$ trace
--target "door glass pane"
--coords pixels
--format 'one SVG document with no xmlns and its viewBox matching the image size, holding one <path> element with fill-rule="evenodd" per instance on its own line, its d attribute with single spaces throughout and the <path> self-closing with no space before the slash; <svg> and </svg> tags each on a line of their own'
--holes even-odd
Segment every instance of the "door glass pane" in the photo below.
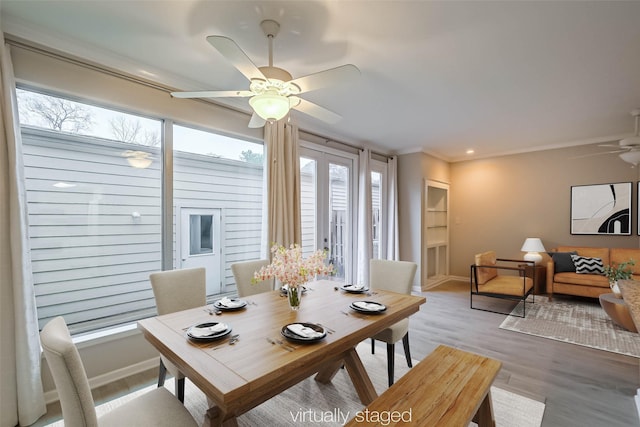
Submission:
<svg viewBox="0 0 640 427">
<path fill-rule="evenodd" d="M 193 255 L 204 254 L 213 252 L 213 215 L 190 215 L 190 254 Z"/>
<path fill-rule="evenodd" d="M 317 230 L 318 226 L 317 215 L 317 162 L 312 159 L 300 157 L 301 193 L 301 211 L 302 233 L 302 245 L 304 257 L 310 255 L 317 247 Z"/>
<path fill-rule="evenodd" d="M 372 205 L 372 228 L 373 252 L 372 254 L 374 259 L 381 259 L 381 246 L 380 242 L 381 230 L 381 173 L 377 172 L 371 172 Z"/>
<path fill-rule="evenodd" d="M 330 232 L 329 261 L 333 264 L 336 271 L 335 278 L 345 279 L 345 257 L 349 248 L 348 241 L 349 231 L 348 227 L 349 195 L 349 168 L 345 166 L 331 163 L 329 163 L 329 228 Z"/>
</svg>

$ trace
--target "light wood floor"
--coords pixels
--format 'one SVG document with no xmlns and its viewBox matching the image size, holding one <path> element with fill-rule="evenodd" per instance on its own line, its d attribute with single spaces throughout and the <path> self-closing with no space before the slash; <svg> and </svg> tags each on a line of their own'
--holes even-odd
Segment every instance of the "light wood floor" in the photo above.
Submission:
<svg viewBox="0 0 640 427">
<path fill-rule="evenodd" d="M 615 426 L 626 427 L 640 425 L 633 397 L 640 386 L 639 359 L 617 354 L 499 329 L 505 315 L 469 309 L 468 283 L 452 281 L 424 293 L 427 299 L 420 312 L 412 316 L 410 323 L 410 337 L 412 358 L 421 360 L 440 344 L 444 344 L 497 359 L 503 361 L 503 367 L 494 384 L 499 387 L 546 403 L 542 427 L 582 427 Z M 144 386 L 154 383 L 157 379 L 157 370 L 151 370 L 94 390 L 94 397 L 97 402 L 108 400 Z M 33 426 L 39 427 L 61 418 L 59 404 L 48 405 L 48 413 Z M 404 363 L 401 345 L 396 345 L 396 364 Z M 379 342 L 376 352 L 384 352 L 384 346 Z"/>
<path fill-rule="evenodd" d="M 636 358 L 500 329 L 504 315 L 469 309 L 469 283 L 452 281 L 424 293 L 427 299 L 420 312 L 412 317 L 410 323 L 410 341 L 412 356 L 420 360 L 439 344 L 443 344 L 491 357 L 502 361 L 504 366 L 493 385 L 546 403 L 542 427 L 594 426 L 614 426 L 627 427 L 640 425 L 633 397 L 640 386 L 640 360 Z M 507 301 L 491 299 L 503 304 Z"/>
</svg>

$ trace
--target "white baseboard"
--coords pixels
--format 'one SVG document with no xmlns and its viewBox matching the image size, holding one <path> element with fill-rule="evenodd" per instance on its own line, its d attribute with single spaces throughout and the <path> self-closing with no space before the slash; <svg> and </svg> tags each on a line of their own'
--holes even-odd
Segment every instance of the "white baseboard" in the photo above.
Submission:
<svg viewBox="0 0 640 427">
<path fill-rule="evenodd" d="M 91 390 L 113 382 L 153 368 L 159 366 L 159 357 L 155 357 L 150 359 L 103 374 L 89 379 L 89 383 Z M 55 389 L 44 393 L 45 404 L 49 404 L 58 400 L 59 400 L 57 390 Z"/>
</svg>

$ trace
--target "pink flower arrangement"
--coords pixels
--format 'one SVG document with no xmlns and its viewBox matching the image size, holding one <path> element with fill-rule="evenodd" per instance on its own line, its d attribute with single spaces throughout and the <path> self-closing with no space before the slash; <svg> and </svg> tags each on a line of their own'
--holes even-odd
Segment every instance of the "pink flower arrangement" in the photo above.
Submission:
<svg viewBox="0 0 640 427">
<path fill-rule="evenodd" d="M 334 272 L 332 264 L 326 265 L 324 261 L 327 255 L 327 251 L 318 250 L 305 259 L 302 257 L 302 248 L 297 244 L 293 244 L 286 248 L 280 244 L 275 244 L 271 247 L 272 259 L 271 264 L 264 266 L 254 274 L 253 281 L 255 283 L 269 279 L 274 277 L 282 283 L 294 287 L 304 284 L 317 275 L 330 275 Z"/>
</svg>

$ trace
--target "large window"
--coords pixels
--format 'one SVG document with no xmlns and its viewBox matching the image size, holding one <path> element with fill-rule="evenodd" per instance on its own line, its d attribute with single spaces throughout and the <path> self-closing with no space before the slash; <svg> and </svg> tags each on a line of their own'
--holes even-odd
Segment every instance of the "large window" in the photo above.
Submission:
<svg viewBox="0 0 640 427">
<path fill-rule="evenodd" d="M 372 257 L 376 259 L 382 259 L 386 258 L 386 240 L 387 200 L 386 196 L 387 188 L 387 167 L 386 163 L 372 159 L 371 164 L 371 176 L 372 228 L 372 236 L 373 250 Z"/>
<path fill-rule="evenodd" d="M 23 145 L 31 254 L 39 321 L 41 326 L 54 316 L 63 315 L 73 333 L 113 326 L 155 314 L 155 303 L 148 278 L 150 273 L 172 264 L 174 268 L 205 265 L 208 278 L 218 275 L 208 283 L 208 295 L 235 292 L 235 287 L 228 266 L 235 261 L 258 258 L 261 230 L 262 176 L 262 145 L 181 126 L 165 127 L 173 142 L 173 164 L 164 170 L 161 164 L 163 144 L 163 121 L 33 91 L 19 90 L 18 96 Z M 163 179 L 172 179 L 174 191 L 171 197 L 173 228 L 163 236 Z M 173 260 L 163 262 L 163 241 L 173 241 Z"/>
<path fill-rule="evenodd" d="M 236 291 L 230 265 L 236 262 L 260 258 L 262 215 L 263 169 L 263 145 L 184 126 L 173 125 L 173 155 L 174 171 L 173 175 L 174 227 L 176 238 L 174 242 L 174 268 L 206 267 L 207 295 L 214 295 Z M 195 245 L 200 251 L 190 251 Z"/>
</svg>

